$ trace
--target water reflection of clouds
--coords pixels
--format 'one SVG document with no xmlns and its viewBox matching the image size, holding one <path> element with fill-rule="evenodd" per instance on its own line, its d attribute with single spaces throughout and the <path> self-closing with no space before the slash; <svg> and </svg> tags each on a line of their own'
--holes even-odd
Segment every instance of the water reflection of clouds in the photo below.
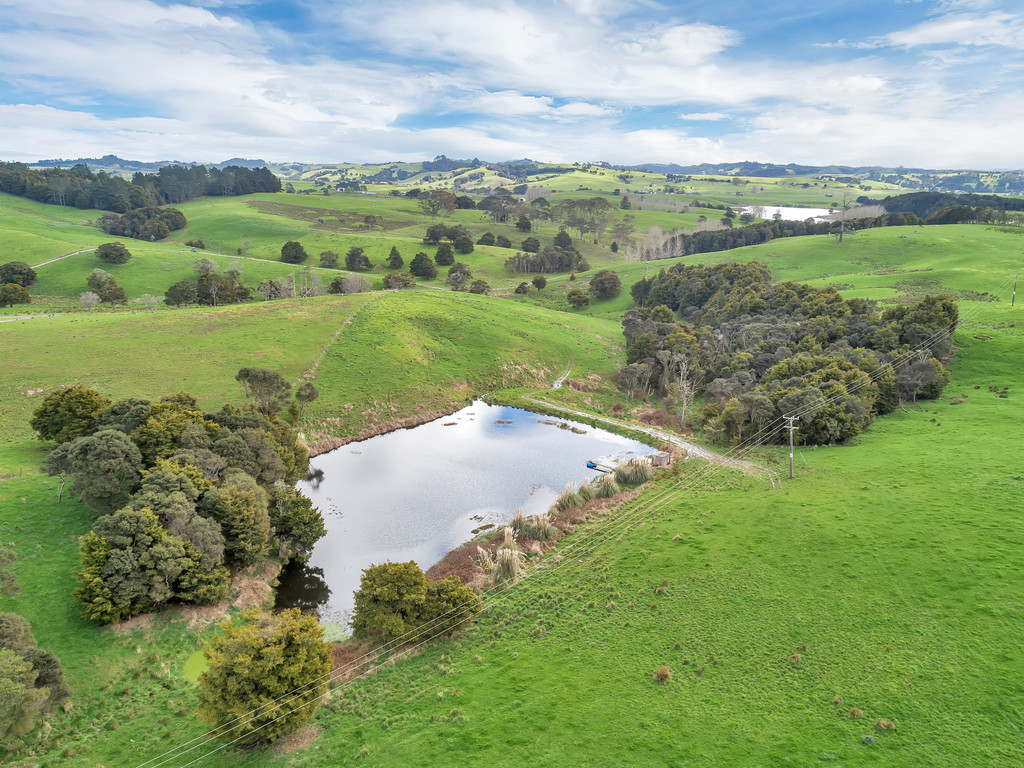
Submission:
<svg viewBox="0 0 1024 768">
<path fill-rule="evenodd" d="M 539 422 L 546 417 L 518 409 L 475 403 L 467 409 L 427 424 L 375 437 L 314 458 L 310 464 L 322 475 L 298 485 L 325 513 L 328 533 L 315 548 L 310 565 L 321 568 L 332 590 L 331 610 L 348 610 L 362 569 L 375 562 L 414 560 L 426 569 L 450 550 L 472 537 L 471 531 L 486 522 L 500 527 L 521 507 L 526 515 L 544 513 L 565 484 L 596 476 L 584 466 L 589 458 L 608 463 L 616 456 L 647 454 L 653 450 L 639 443 L 586 425 L 571 423 L 586 434 Z"/>
</svg>

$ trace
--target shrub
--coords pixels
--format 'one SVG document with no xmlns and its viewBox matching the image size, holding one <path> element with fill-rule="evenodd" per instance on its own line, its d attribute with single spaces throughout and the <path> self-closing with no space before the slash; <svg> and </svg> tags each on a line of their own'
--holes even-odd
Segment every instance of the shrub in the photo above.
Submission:
<svg viewBox="0 0 1024 768">
<path fill-rule="evenodd" d="M 571 307 L 578 309 L 588 305 L 589 303 L 589 297 L 581 289 L 574 288 L 567 293 L 566 298 Z"/>
<path fill-rule="evenodd" d="M 574 484 L 569 484 L 556 500 L 553 507 L 560 513 L 576 507 L 581 507 L 585 503 L 577 491 Z"/>
<path fill-rule="evenodd" d="M 509 547 L 501 547 L 495 552 L 494 565 L 491 575 L 492 582 L 496 585 L 505 584 L 512 582 L 519 578 L 524 570 L 523 553 L 516 549 Z"/>
<path fill-rule="evenodd" d="M 131 252 L 121 243 L 117 242 L 103 243 L 95 249 L 95 254 L 102 262 L 113 264 L 123 264 L 128 262 L 131 257 Z"/>
<path fill-rule="evenodd" d="M 614 478 L 618 483 L 628 485 L 639 485 L 652 479 L 654 475 L 653 469 L 650 463 L 646 459 L 640 458 L 636 458 L 625 464 L 616 467 L 614 474 Z"/>
<path fill-rule="evenodd" d="M 654 671 L 653 678 L 657 683 L 663 684 L 667 682 L 672 676 L 670 668 L 667 666 L 661 666 Z"/>
<path fill-rule="evenodd" d="M 478 239 L 477 244 L 479 245 L 490 246 L 495 244 L 495 238 L 494 234 L 490 232 L 486 232 Z"/>
<path fill-rule="evenodd" d="M 304 261 L 309 257 L 300 242 L 294 241 L 288 241 L 281 247 L 281 260 L 286 263 L 298 264 Z"/>
<path fill-rule="evenodd" d="M 415 286 L 415 278 L 410 274 L 406 272 L 390 272 L 383 279 L 384 288 L 398 290 Z"/>
<path fill-rule="evenodd" d="M 533 277 L 532 282 L 534 286 L 538 291 L 544 289 L 548 283 L 545 276 L 538 274 Z"/>
<path fill-rule="evenodd" d="M 594 485 L 595 495 L 596 498 L 609 498 L 614 496 L 622 491 L 613 473 L 608 473 L 601 476 Z"/>
<path fill-rule="evenodd" d="M 415 276 L 427 279 L 433 279 L 437 277 L 437 270 L 434 263 L 425 252 L 420 252 L 415 255 L 410 264 L 410 273 Z"/>
</svg>

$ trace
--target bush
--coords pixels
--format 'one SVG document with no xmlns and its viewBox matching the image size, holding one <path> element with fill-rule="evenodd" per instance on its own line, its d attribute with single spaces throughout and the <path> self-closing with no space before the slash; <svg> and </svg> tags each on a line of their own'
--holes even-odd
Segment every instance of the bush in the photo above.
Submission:
<svg viewBox="0 0 1024 768">
<path fill-rule="evenodd" d="M 122 243 L 116 242 L 100 244 L 95 250 L 95 254 L 102 262 L 113 264 L 123 264 L 129 261 L 131 257 L 131 253 Z"/>
<path fill-rule="evenodd" d="M 441 631 L 449 632 L 468 622 L 480 609 L 480 599 L 454 576 L 439 582 L 430 582 L 414 561 L 403 563 L 387 563 L 371 566 L 363 571 L 359 588 L 355 594 L 355 604 L 352 621 L 353 637 L 380 635 L 383 640 L 401 638 L 409 642 L 418 638 L 417 628 L 423 627 L 422 635 L 433 635 Z"/>
<path fill-rule="evenodd" d="M 28 264 L 18 261 L 12 261 L 0 266 L 0 285 L 9 284 L 16 284 L 21 286 L 26 289 L 36 282 L 37 278 L 37 274 Z"/>
<path fill-rule="evenodd" d="M 454 251 L 451 244 L 447 243 L 441 243 L 438 247 L 434 260 L 438 266 L 451 266 L 454 262 Z"/>
<path fill-rule="evenodd" d="M 589 291 L 594 298 L 600 300 L 613 298 L 619 295 L 621 291 L 621 281 L 618 273 L 611 270 L 601 270 L 594 275 L 590 282 Z"/>
<path fill-rule="evenodd" d="M 650 462 L 642 458 L 636 458 L 625 464 L 616 467 L 614 474 L 614 478 L 619 484 L 630 485 L 639 485 L 650 480 L 654 477 L 654 472 Z"/>
<path fill-rule="evenodd" d="M 99 414 L 111 404 L 110 400 L 93 389 L 77 385 L 57 390 L 48 394 L 34 411 L 29 423 L 31 428 L 36 431 L 40 439 L 64 443 L 92 433 L 97 428 Z"/>
<path fill-rule="evenodd" d="M 338 267 L 339 263 L 339 255 L 335 252 L 327 250 L 320 253 L 319 267 L 334 269 Z"/>
<path fill-rule="evenodd" d="M 26 288 L 16 283 L 7 283 L 0 286 L 0 307 L 14 306 L 16 304 L 27 304 L 31 303 L 31 298 L 30 294 Z"/>
<path fill-rule="evenodd" d="M 522 240 L 521 247 L 524 252 L 533 253 L 539 252 L 540 248 L 540 242 L 538 238 L 534 237 L 529 237 Z"/>
<path fill-rule="evenodd" d="M 352 245 L 346 254 L 345 259 L 346 269 L 354 271 L 369 270 L 372 266 L 362 247 Z"/>
<path fill-rule="evenodd" d="M 475 294 L 486 294 L 490 291 L 490 287 L 488 283 L 482 279 L 476 279 L 471 282 L 468 289 L 469 292 Z"/>
<path fill-rule="evenodd" d="M 415 255 L 410 264 L 409 270 L 412 275 L 427 279 L 433 279 L 437 277 L 437 272 L 436 265 L 425 252 L 420 252 Z"/>
<path fill-rule="evenodd" d="M 410 274 L 406 272 L 389 272 L 383 279 L 383 283 L 385 288 L 396 290 L 412 287 L 415 285 L 415 278 Z"/>
<path fill-rule="evenodd" d="M 308 255 L 301 243 L 294 241 L 288 241 L 281 247 L 281 260 L 286 263 L 299 264 L 307 259 Z"/>
<path fill-rule="evenodd" d="M 661 666 L 654 671 L 653 677 L 654 681 L 664 685 L 672 676 L 670 668 L 667 666 Z"/>
<path fill-rule="evenodd" d="M 567 293 L 566 298 L 571 307 L 578 309 L 588 305 L 590 300 L 586 293 L 579 289 L 574 288 Z"/>
<path fill-rule="evenodd" d="M 539 291 L 545 288 L 547 284 L 546 278 L 542 275 L 538 274 L 532 278 L 532 283 L 535 288 Z"/>
<path fill-rule="evenodd" d="M 512 248 L 512 243 L 510 239 L 503 235 L 498 235 L 496 238 L 495 245 L 499 247 L 506 248 Z"/>
<path fill-rule="evenodd" d="M 332 660 L 331 646 L 325 642 L 323 629 L 315 617 L 302 615 L 296 608 L 276 613 L 254 609 L 221 625 L 221 632 L 203 650 L 209 668 L 199 677 L 199 717 L 212 728 L 223 729 L 220 735 L 223 740 L 249 746 L 273 741 L 309 723 L 328 690 Z"/>
<path fill-rule="evenodd" d="M 490 232 L 486 232 L 478 239 L 477 243 L 478 245 L 491 246 L 495 245 L 496 240 L 494 234 Z"/>
</svg>

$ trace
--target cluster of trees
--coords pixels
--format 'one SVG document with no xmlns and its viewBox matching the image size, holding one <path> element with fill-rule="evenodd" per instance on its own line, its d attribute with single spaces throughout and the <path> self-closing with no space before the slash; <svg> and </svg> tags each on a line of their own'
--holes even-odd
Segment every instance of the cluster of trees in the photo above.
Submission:
<svg viewBox="0 0 1024 768">
<path fill-rule="evenodd" d="M 423 239 L 424 244 L 432 245 L 445 244 L 441 241 L 448 241 L 451 249 L 460 254 L 466 254 L 474 252 L 474 243 L 471 233 L 462 225 L 448 226 L 438 224 L 428 227 Z"/>
<path fill-rule="evenodd" d="M 107 213 L 101 216 L 98 223 L 99 228 L 107 234 L 151 241 L 165 238 L 172 232 L 185 228 L 188 224 L 183 212 L 175 208 L 162 208 L 154 206 L 139 207 L 123 214 Z"/>
<path fill-rule="evenodd" d="M 67 684 L 60 660 L 53 653 L 38 646 L 27 621 L 19 615 L 11 613 L 0 613 L 0 744 L 5 744 L 32 729 L 41 717 L 63 705 L 70 699 L 71 691 Z"/>
<path fill-rule="evenodd" d="M 477 241 L 477 245 L 494 246 L 505 248 L 512 248 L 512 241 L 507 237 L 500 234 L 496 236 L 490 232 L 485 232 Z"/>
<path fill-rule="evenodd" d="M 921 220 L 913 213 L 890 213 L 878 217 L 841 222 L 837 221 L 824 222 L 779 220 L 720 230 L 697 231 L 692 234 L 677 234 L 664 237 L 652 246 L 641 250 L 640 260 L 652 260 L 723 251 L 767 242 L 780 237 L 829 234 L 838 236 L 841 230 L 850 231 L 857 229 L 891 226 L 906 226 L 922 224 Z"/>
<path fill-rule="evenodd" d="M 135 173 L 130 181 L 104 172 L 93 173 L 85 163 L 78 163 L 69 169 L 57 168 L 32 169 L 23 163 L 0 163 L 0 191 L 41 202 L 73 207 L 127 213 L 135 209 L 179 203 L 204 195 L 219 196 L 281 191 L 281 181 L 266 167 L 251 169 L 241 166 L 229 166 L 221 169 L 198 166 L 167 165 L 161 168 L 154 174 Z"/>
<path fill-rule="evenodd" d="M 229 587 L 230 568 L 251 565 L 275 551 L 279 558 L 305 558 L 325 530 L 319 511 L 292 486 L 308 469 L 308 452 L 278 413 L 287 406 L 297 415 L 298 403 L 309 403 L 318 395 L 311 383 L 299 388 L 292 402 L 291 387 L 277 372 L 245 367 L 236 376 L 252 403 L 245 410 L 226 406 L 216 412 L 203 413 L 192 396 L 183 392 L 152 402 L 132 397 L 113 402 L 90 388 L 75 386 L 49 393 L 34 413 L 30 423 L 41 439 L 58 443 L 46 459 L 45 471 L 61 478 L 61 492 L 69 479 L 79 497 L 103 514 L 80 542 L 81 565 L 75 591 L 88 618 L 109 624 L 172 602 L 210 603 L 222 598 Z"/>
<path fill-rule="evenodd" d="M 12 306 L 16 304 L 27 304 L 31 302 L 31 297 L 28 288 L 37 281 L 37 273 L 27 264 L 20 261 L 13 261 L 0 265 L 0 307 Z"/>
<path fill-rule="evenodd" d="M 552 244 L 545 247 L 536 253 L 525 253 L 519 252 L 505 260 L 505 265 L 515 274 L 530 272 L 544 274 L 564 272 L 587 271 L 590 265 L 574 245 L 571 237 L 565 230 L 561 230 L 555 237 Z"/>
<path fill-rule="evenodd" d="M 769 270 L 762 263 L 711 265 L 679 265 L 634 284 L 630 292 L 639 306 L 627 312 L 622 321 L 627 344 L 627 364 L 617 375 L 618 384 L 631 396 L 657 394 L 684 420 L 695 395 L 705 393 L 704 424 L 708 436 L 740 441 L 788 414 L 800 414 L 800 439 L 806 443 L 840 443 L 856 435 L 870 423 L 874 415 L 888 413 L 905 402 L 938 397 L 951 377 L 942 362 L 953 353 L 949 335 L 940 332 L 954 328 L 959 313 L 950 296 L 929 296 L 912 305 L 895 305 L 880 312 L 875 303 L 859 298 L 844 300 L 834 287 L 817 288 L 789 282 L 773 285 Z"/>
<path fill-rule="evenodd" d="M 185 279 L 170 286 L 165 293 L 165 303 L 177 306 L 196 304 L 214 306 L 247 301 L 253 297 L 249 288 L 243 284 L 241 265 L 236 263 L 223 274 L 219 274 L 216 262 L 206 257 L 197 260 L 192 267 L 196 276 L 191 279 Z M 275 291 L 269 291 L 265 298 L 278 298 L 284 296 L 270 295 Z M 287 292 L 282 288 L 281 293 Z"/>
<path fill-rule="evenodd" d="M 938 192 L 918 192 L 886 197 L 881 200 L 873 200 L 866 197 L 858 198 L 858 202 L 883 205 L 888 213 L 907 212 L 913 214 L 929 223 L 959 223 L 943 221 L 950 216 L 947 209 L 960 209 L 959 215 L 968 215 L 963 209 L 969 209 L 975 217 L 997 217 L 999 213 L 1024 211 L 1024 199 L 1006 197 L 994 195 L 966 194 L 958 194 Z M 964 219 L 969 222 L 978 219 Z"/>
</svg>

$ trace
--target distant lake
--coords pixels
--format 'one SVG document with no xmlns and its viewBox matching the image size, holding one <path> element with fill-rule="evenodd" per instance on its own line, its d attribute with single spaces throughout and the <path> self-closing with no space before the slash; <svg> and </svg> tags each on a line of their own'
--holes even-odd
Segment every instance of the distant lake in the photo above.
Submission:
<svg viewBox="0 0 1024 768">
<path fill-rule="evenodd" d="M 528 515 L 546 512 L 566 484 L 599 475 L 585 466 L 588 459 L 608 464 L 655 452 L 652 447 L 585 424 L 547 417 L 520 409 L 476 403 L 453 414 L 414 428 L 404 429 L 347 445 L 311 459 L 311 471 L 322 471 L 321 479 L 302 481 L 297 485 L 322 511 L 329 532 L 316 546 L 307 566 L 285 569 L 278 589 L 277 606 L 318 609 L 323 619 L 345 623 L 349 616 L 362 570 L 373 564 L 414 560 L 425 570 L 454 548 L 473 538 L 473 531 L 487 525 L 498 527 L 508 522 L 520 508 Z"/>
<path fill-rule="evenodd" d="M 767 205 L 761 206 L 753 205 L 736 209 L 740 213 L 752 213 L 755 217 L 769 220 L 773 219 L 776 212 L 780 213 L 783 220 L 798 221 L 805 221 L 808 217 L 817 218 L 830 216 L 830 209 L 775 206 Z"/>
</svg>

